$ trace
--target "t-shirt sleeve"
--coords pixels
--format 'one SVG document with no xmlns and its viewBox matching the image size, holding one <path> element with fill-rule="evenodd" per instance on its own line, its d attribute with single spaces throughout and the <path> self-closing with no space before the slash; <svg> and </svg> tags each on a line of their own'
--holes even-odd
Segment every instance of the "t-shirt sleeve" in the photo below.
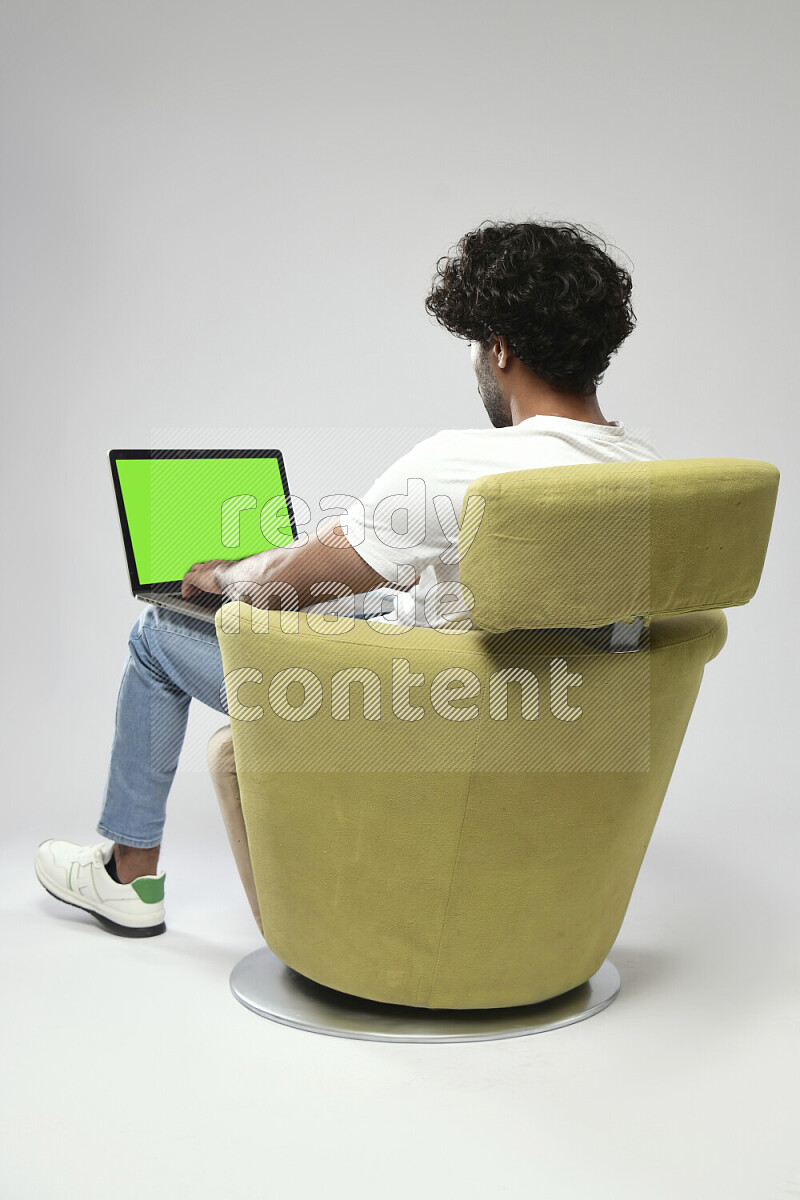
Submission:
<svg viewBox="0 0 800 1200">
<path fill-rule="evenodd" d="M 386 579 L 393 583 L 409 583 L 407 567 L 411 567 L 416 577 L 449 546 L 433 501 L 445 488 L 442 479 L 442 463 L 445 448 L 441 432 L 417 444 L 380 475 L 361 498 L 348 505 L 340 520 L 344 535 L 360 556 Z M 405 565 L 404 577 L 399 574 Z"/>
</svg>

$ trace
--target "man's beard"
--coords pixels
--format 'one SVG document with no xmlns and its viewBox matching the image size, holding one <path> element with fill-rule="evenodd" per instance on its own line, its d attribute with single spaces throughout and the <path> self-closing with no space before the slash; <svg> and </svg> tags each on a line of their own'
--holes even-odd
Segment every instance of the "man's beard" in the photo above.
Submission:
<svg viewBox="0 0 800 1200">
<path fill-rule="evenodd" d="M 512 422 L 510 416 L 505 410 L 502 393 L 488 365 L 480 362 L 476 372 L 479 394 L 491 423 L 496 428 L 503 428 L 511 426 Z"/>
</svg>

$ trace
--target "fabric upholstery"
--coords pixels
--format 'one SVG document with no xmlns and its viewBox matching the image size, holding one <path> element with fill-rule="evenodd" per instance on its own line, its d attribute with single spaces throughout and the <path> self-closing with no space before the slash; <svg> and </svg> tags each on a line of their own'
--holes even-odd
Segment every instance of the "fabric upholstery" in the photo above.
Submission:
<svg viewBox="0 0 800 1200">
<path fill-rule="evenodd" d="M 237 862 L 268 946 L 288 967 L 328 987 L 376 1001 L 428 1008 L 493 1008 L 538 1003 L 581 985 L 599 969 L 617 937 L 696 701 L 705 665 L 721 651 L 728 633 L 723 607 L 747 603 L 759 586 L 779 478 L 772 464 L 733 459 L 699 459 L 575 466 L 510 473 L 475 481 L 473 494 L 487 498 L 479 521 L 465 497 L 462 530 L 471 544 L 459 564 L 461 579 L 475 595 L 474 630 L 451 633 L 426 628 L 377 629 L 364 622 L 320 622 L 319 614 L 262 612 L 243 604 L 225 604 L 216 616 L 232 729 L 215 734 L 226 802 L 234 810 L 232 746 L 251 872 L 247 865 L 240 826 L 230 817 Z M 647 617 L 637 653 L 612 653 L 598 627 Z"/>
<path fill-rule="evenodd" d="M 216 618 L 232 714 L 232 733 L 244 819 L 265 939 L 275 954 L 300 973 L 331 988 L 379 1001 L 434 1008 L 500 1007 L 538 1002 L 577 986 L 598 970 L 618 933 L 693 707 L 705 665 L 724 645 L 727 621 L 720 611 L 653 621 L 646 652 L 615 655 L 593 650 L 576 634 L 527 632 L 509 637 L 473 632 L 453 636 L 419 628 L 391 638 L 361 623 L 345 634 L 320 635 L 300 613 L 297 633 L 281 631 L 277 613 L 269 614 L 269 632 L 247 605 L 225 605 Z M 541 683 L 539 716 L 527 719 L 511 686 L 506 720 L 493 720 L 487 702 L 491 674 L 510 663 L 533 671 Z M 433 706 L 430 683 L 449 666 L 471 671 L 481 683 L 477 719 L 444 719 Z M 273 710 L 269 688 L 286 672 L 308 671 L 321 685 L 322 703 L 308 719 L 292 720 Z M 354 666 L 380 679 L 381 719 L 367 720 L 358 683 L 352 684 L 350 718 L 335 717 L 331 699 L 334 673 Z M 407 722 L 391 712 L 392 664 L 398 658 L 426 680 L 413 697 L 424 717 Z M 551 711 L 553 659 L 583 679 L 570 689 L 570 705 L 583 707 L 578 720 L 558 720 Z M 300 707 L 313 689 L 296 681 L 274 691 L 278 700 Z M 238 632 L 222 632 L 226 612 L 238 616 Z"/>
<path fill-rule="evenodd" d="M 576 465 L 506 473 L 477 479 L 466 492 L 461 523 L 478 525 L 473 540 L 459 538 L 467 548 L 459 560 L 459 579 L 474 595 L 473 624 L 485 630 L 571 626 L 595 627 L 619 621 L 736 606 L 749 602 L 757 589 L 765 558 L 778 487 L 779 469 L 767 462 L 733 458 L 704 458 Z"/>
</svg>

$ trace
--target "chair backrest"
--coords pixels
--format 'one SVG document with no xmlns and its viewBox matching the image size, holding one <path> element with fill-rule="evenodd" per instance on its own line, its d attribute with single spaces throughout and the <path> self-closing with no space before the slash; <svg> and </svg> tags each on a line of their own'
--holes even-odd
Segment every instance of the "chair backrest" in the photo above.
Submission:
<svg viewBox="0 0 800 1200">
<path fill-rule="evenodd" d="M 768 462 L 736 458 L 697 458 L 578 465 L 517 471 L 479 478 L 472 483 L 465 496 L 459 542 L 459 578 L 473 604 L 471 616 L 476 628 L 494 632 L 525 628 L 593 627 L 746 604 L 758 588 L 767 549 L 779 482 L 779 470 Z"/>
</svg>

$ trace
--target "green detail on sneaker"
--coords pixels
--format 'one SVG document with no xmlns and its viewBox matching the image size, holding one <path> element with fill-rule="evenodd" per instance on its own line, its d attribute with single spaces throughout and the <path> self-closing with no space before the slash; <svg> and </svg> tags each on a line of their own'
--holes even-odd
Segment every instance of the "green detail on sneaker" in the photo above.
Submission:
<svg viewBox="0 0 800 1200">
<path fill-rule="evenodd" d="M 164 889 L 165 875 L 158 878 L 146 877 L 139 878 L 132 881 L 132 886 L 140 898 L 144 903 L 151 904 L 157 903 L 163 900 L 164 896 Z"/>
</svg>

